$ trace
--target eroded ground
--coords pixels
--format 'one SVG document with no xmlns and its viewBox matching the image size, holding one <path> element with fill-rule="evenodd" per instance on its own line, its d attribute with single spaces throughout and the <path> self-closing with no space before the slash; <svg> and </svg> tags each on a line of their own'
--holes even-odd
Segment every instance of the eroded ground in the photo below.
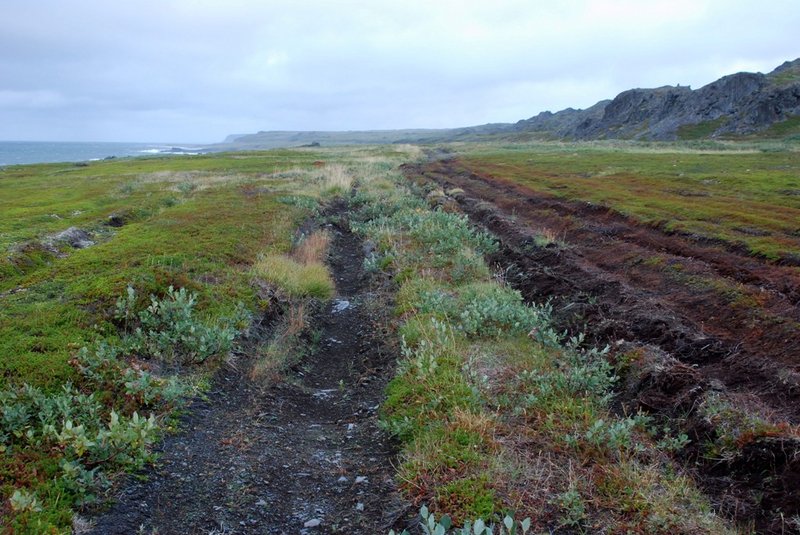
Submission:
<svg viewBox="0 0 800 535">
<path fill-rule="evenodd" d="M 93 534 L 157 533 L 162 534 L 209 533 L 385 533 L 406 510 L 395 491 L 391 461 L 395 452 L 389 439 L 377 426 L 377 410 L 396 355 L 387 349 L 385 334 L 370 303 L 369 285 L 361 268 L 363 256 L 357 239 L 338 223 L 331 228 L 335 235 L 330 264 L 336 281 L 337 298 L 318 313 L 313 323 L 318 330 L 316 350 L 292 371 L 286 381 L 269 388 L 249 379 L 246 357 L 220 376 L 207 400 L 194 403 L 179 435 L 168 438 L 159 446 L 163 456 L 144 482 L 127 487 L 111 511 L 97 519 Z"/>
<path fill-rule="evenodd" d="M 694 442 L 682 452 L 689 466 L 699 465 L 706 488 L 715 496 L 719 509 L 732 517 L 752 523 L 762 530 L 780 529 L 775 518 L 797 514 L 800 497 L 800 447 L 792 426 L 800 421 L 800 272 L 796 267 L 779 265 L 748 255 L 721 242 L 667 232 L 595 204 L 558 198 L 485 173 L 473 172 L 467 164 L 451 157 L 405 167 L 406 175 L 416 180 L 432 181 L 450 195 L 438 202 L 457 202 L 458 208 L 501 238 L 502 248 L 491 260 L 526 298 L 538 302 L 550 299 L 563 327 L 586 332 L 595 344 L 610 344 L 622 358 L 638 360 L 639 373 L 624 386 L 625 410 L 640 408 L 667 417 L 687 430 Z M 770 427 L 736 438 L 737 453 L 711 458 L 703 445 L 723 434 L 708 419 L 697 414 L 698 407 L 716 393 L 770 422 Z"/>
</svg>

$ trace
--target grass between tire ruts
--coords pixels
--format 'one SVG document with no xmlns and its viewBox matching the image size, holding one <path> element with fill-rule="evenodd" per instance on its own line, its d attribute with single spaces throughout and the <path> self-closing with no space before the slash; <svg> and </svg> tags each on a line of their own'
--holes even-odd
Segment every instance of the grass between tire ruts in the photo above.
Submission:
<svg viewBox="0 0 800 535">
<path fill-rule="evenodd" d="M 482 255 L 495 250 L 493 237 L 472 227 L 466 217 L 449 206 L 433 208 L 422 198 L 435 202 L 437 197 L 393 174 L 358 182 L 352 226 L 368 240 L 374 250 L 365 263 L 368 269 L 388 271 L 399 285 L 396 310 L 403 350 L 396 378 L 390 383 L 382 410 L 383 425 L 402 442 L 398 479 L 410 501 L 425 508 L 431 532 L 444 533 L 451 525 L 494 525 L 505 532 L 562 530 L 580 532 L 713 533 L 736 532 L 716 514 L 690 478 L 671 460 L 669 451 L 686 438 L 656 430 L 646 415 L 617 416 L 610 408 L 616 376 L 602 349 L 587 347 L 579 336 L 568 340 L 551 328 L 548 304 L 529 305 L 483 262 Z M 430 519 L 432 514 L 447 516 L 444 525 Z"/>
</svg>

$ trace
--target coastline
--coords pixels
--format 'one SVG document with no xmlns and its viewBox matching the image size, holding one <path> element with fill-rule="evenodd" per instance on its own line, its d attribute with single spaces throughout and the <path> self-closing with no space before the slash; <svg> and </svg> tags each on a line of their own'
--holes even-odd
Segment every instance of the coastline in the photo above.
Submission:
<svg viewBox="0 0 800 535">
<path fill-rule="evenodd" d="M 189 144 L 147 143 L 104 142 L 56 142 L 0 141 L 0 168 L 15 165 L 74 162 L 100 161 L 106 159 L 176 155 L 195 155 L 207 153 L 205 146 Z"/>
</svg>

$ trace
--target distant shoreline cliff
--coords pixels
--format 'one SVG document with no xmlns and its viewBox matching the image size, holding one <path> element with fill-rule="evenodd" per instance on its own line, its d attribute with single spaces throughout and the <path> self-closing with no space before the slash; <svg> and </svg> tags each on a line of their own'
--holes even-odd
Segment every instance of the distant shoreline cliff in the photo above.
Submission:
<svg viewBox="0 0 800 535">
<path fill-rule="evenodd" d="M 547 111 L 513 124 L 500 123 L 451 129 L 417 129 L 333 132 L 313 131 L 269 131 L 228 136 L 224 143 L 216 146 L 216 150 L 238 150 L 305 146 L 316 143 L 324 146 L 368 144 L 415 143 L 530 139 L 569 140 L 625 139 L 638 140 L 676 140 L 754 137 L 782 138 L 800 136 L 800 59 L 786 62 L 768 74 L 754 73 L 740 73 L 729 75 L 696 90 L 681 85 L 647 89 L 630 89 L 609 100 L 603 100 L 584 110 L 570 108 L 554 113 Z"/>
</svg>

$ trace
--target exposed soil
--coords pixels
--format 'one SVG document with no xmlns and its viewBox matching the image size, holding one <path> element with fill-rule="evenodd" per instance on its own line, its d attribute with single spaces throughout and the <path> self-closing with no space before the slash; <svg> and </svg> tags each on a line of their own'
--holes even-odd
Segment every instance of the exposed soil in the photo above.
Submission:
<svg viewBox="0 0 800 535">
<path fill-rule="evenodd" d="M 436 182 L 445 189 L 460 188 L 451 195 L 461 210 L 501 239 L 501 250 L 489 260 L 502 270 L 507 281 L 533 302 L 552 301 L 558 322 L 574 332 L 585 331 L 593 344 L 610 344 L 621 352 L 642 349 L 659 356 L 660 364 L 628 386 L 623 398 L 633 405 L 670 418 L 680 418 L 696 445 L 715 432 L 690 418 L 700 396 L 711 389 L 721 391 L 775 421 L 800 424 L 800 270 L 755 258 L 724 244 L 694 236 L 679 235 L 645 225 L 605 207 L 553 197 L 503 179 L 476 174 L 456 159 L 440 156 L 426 163 L 404 167 L 411 179 Z M 779 519 L 800 513 L 800 445 L 796 439 L 767 437 L 752 440 L 733 461 L 713 463 L 700 457 L 696 447 L 684 452 L 688 465 L 700 464 L 702 482 L 723 512 L 740 520 L 754 522 L 760 532 L 792 532 Z M 543 232 L 557 243 L 542 244 Z"/>
<path fill-rule="evenodd" d="M 396 491 L 392 464 L 394 445 L 378 427 L 376 412 L 396 357 L 387 341 L 391 338 L 370 303 L 370 285 L 361 268 L 363 255 L 359 241 L 340 223 L 331 226 L 334 237 L 330 265 L 336 281 L 338 298 L 318 313 L 312 323 L 321 334 L 316 349 L 279 384 L 267 387 L 249 379 L 247 361 L 221 372 L 206 400 L 193 403 L 182 423 L 183 433 L 167 438 L 160 446 L 161 458 L 146 480 L 124 488 L 112 510 L 97 518 L 93 534 L 159 533 L 164 534 L 212 533 L 224 534 L 386 533 L 407 510 Z M 335 215 L 342 215 L 346 207 L 340 204 Z"/>
</svg>

